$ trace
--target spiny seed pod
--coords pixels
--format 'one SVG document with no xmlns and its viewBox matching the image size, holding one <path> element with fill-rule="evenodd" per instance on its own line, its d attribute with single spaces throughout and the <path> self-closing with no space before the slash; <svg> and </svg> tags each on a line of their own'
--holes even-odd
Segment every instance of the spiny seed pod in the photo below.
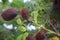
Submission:
<svg viewBox="0 0 60 40">
<path fill-rule="evenodd" d="M 32 35 L 31 35 L 27 37 L 26 40 L 36 40 L 36 38 Z"/>
<path fill-rule="evenodd" d="M 42 30 L 38 32 L 35 37 L 36 37 L 36 40 L 44 40 L 45 39 L 46 31 L 47 30 Z"/>
<path fill-rule="evenodd" d="M 26 20 L 30 19 L 29 18 L 29 13 L 27 9 L 23 7 L 20 9 L 20 10 L 22 18 Z"/>
<path fill-rule="evenodd" d="M 2 18 L 6 21 L 9 21 L 13 19 L 17 16 L 18 11 L 13 8 L 10 8 L 6 10 L 1 14 Z"/>
</svg>

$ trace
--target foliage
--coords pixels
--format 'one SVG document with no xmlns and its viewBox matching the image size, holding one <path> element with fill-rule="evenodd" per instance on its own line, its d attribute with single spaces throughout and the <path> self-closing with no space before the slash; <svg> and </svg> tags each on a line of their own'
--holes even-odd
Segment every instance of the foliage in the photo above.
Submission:
<svg viewBox="0 0 60 40">
<path fill-rule="evenodd" d="M 59 18 L 60 16 L 59 16 L 60 14 L 58 14 L 56 15 L 56 13 L 54 14 L 54 12 L 52 12 L 52 9 L 53 9 L 53 1 L 52 0 L 31 0 L 31 1 L 28 1 L 25 3 L 23 2 L 23 0 L 13 0 L 13 2 L 11 3 L 8 2 L 8 0 L 3 0 L 3 2 L 0 2 L 0 40 L 26 40 L 26 37 L 30 35 L 33 35 L 36 36 L 36 33 L 39 31 L 43 30 L 44 29 L 47 30 L 46 35 L 47 35 L 46 40 L 48 39 L 48 40 L 52 40 L 53 39 L 53 40 L 59 40 L 59 37 L 54 37 L 53 38 L 51 37 L 52 35 L 54 36 L 60 36 L 60 29 L 57 29 L 57 27 L 54 26 L 54 25 L 52 25 L 50 18 L 51 17 L 50 14 L 54 15 L 53 18 L 57 19 L 59 23 L 60 18 Z M 6 9 L 8 9 L 8 8 L 15 8 L 16 10 L 18 10 L 18 15 L 13 20 L 10 20 L 10 21 L 6 21 L 2 18 L 1 14 L 3 13 L 3 11 L 5 11 Z M 30 15 L 29 15 L 29 19 L 28 20 L 29 22 L 26 21 L 26 20 L 25 20 L 21 17 L 21 13 L 20 10 L 22 7 L 25 7 L 29 12 Z M 7 27 L 5 27 L 7 25 L 9 27 L 9 25 L 11 25 L 12 24 L 13 26 L 12 29 L 8 29 Z M 32 29 L 32 28 L 36 28 L 36 29 Z M 28 30 L 28 29 L 32 29 L 32 30 Z M 27 29 L 27 27 L 30 27 Z M 33 26 L 31 27 L 31 25 Z M 51 35 L 48 35 L 51 34 Z M 24 12 L 25 12 L 25 11 Z M 27 14 L 26 14 L 27 15 Z M 6 25 L 5 24 L 6 24 Z M 5 26 L 4 25 L 5 25 Z M 11 26 L 10 26 L 11 27 Z M 52 27 L 53 26 L 53 27 Z M 57 30 L 56 30 L 57 29 Z M 43 33 L 43 32 L 42 32 Z M 53 35 L 54 34 L 54 35 Z M 41 36 L 41 35 L 40 36 Z M 44 36 L 44 35 L 43 35 Z M 55 39 L 56 38 L 56 39 Z"/>
</svg>

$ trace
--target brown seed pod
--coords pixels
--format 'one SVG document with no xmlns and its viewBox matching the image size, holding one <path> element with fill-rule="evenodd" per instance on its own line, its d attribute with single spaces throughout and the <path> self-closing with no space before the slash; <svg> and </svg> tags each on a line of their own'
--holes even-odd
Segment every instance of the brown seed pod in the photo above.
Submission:
<svg viewBox="0 0 60 40">
<path fill-rule="evenodd" d="M 50 21 L 53 26 L 57 26 L 57 20 L 53 19 L 50 20 Z"/>
<path fill-rule="evenodd" d="M 47 30 L 42 30 L 38 32 L 35 37 L 36 37 L 36 40 L 44 40 L 45 39 L 46 31 Z"/>
<path fill-rule="evenodd" d="M 27 37 L 26 40 L 36 40 L 36 38 L 32 35 L 31 35 Z"/>
<path fill-rule="evenodd" d="M 29 13 L 27 9 L 23 7 L 20 9 L 20 10 L 22 18 L 26 20 L 30 19 L 29 18 Z"/>
<path fill-rule="evenodd" d="M 9 21 L 13 19 L 17 16 L 18 12 L 17 10 L 13 8 L 10 8 L 6 10 L 1 14 L 2 18 L 6 21 Z"/>
</svg>

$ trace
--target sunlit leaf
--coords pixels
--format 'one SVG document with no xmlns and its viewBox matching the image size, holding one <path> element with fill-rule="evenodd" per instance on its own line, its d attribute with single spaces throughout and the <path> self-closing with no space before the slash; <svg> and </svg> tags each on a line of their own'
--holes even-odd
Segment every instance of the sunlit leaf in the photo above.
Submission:
<svg viewBox="0 0 60 40">
<path fill-rule="evenodd" d="M 20 32 L 25 32 L 26 30 L 27 29 L 23 26 L 19 27 L 18 26 L 18 30 L 22 31 Z"/>
<path fill-rule="evenodd" d="M 26 40 L 27 35 L 28 37 L 28 32 L 25 32 L 22 37 L 23 37 L 22 40 Z"/>
<path fill-rule="evenodd" d="M 18 36 L 16 40 L 22 40 L 22 34 Z"/>
<path fill-rule="evenodd" d="M 21 24 L 21 19 L 19 17 L 17 20 L 17 24 L 21 25 L 19 24 Z"/>
</svg>

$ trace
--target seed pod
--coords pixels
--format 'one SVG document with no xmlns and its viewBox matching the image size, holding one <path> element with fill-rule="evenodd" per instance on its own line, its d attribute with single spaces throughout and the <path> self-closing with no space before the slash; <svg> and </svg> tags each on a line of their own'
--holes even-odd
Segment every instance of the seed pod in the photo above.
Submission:
<svg viewBox="0 0 60 40">
<path fill-rule="evenodd" d="M 27 37 L 26 40 L 36 40 L 36 38 L 32 35 L 31 35 Z"/>
<path fill-rule="evenodd" d="M 36 35 L 36 40 L 44 40 L 45 39 L 46 31 L 47 30 L 43 30 L 39 31 Z"/>
<path fill-rule="evenodd" d="M 53 26 L 57 26 L 57 20 L 53 19 L 50 20 L 50 21 Z"/>
<path fill-rule="evenodd" d="M 17 16 L 18 11 L 12 8 L 10 8 L 6 10 L 1 14 L 2 17 L 5 21 L 9 21 L 13 19 Z"/>
<path fill-rule="evenodd" d="M 30 19 L 29 18 L 29 13 L 27 9 L 23 7 L 20 9 L 20 10 L 22 18 L 26 20 Z"/>
</svg>

